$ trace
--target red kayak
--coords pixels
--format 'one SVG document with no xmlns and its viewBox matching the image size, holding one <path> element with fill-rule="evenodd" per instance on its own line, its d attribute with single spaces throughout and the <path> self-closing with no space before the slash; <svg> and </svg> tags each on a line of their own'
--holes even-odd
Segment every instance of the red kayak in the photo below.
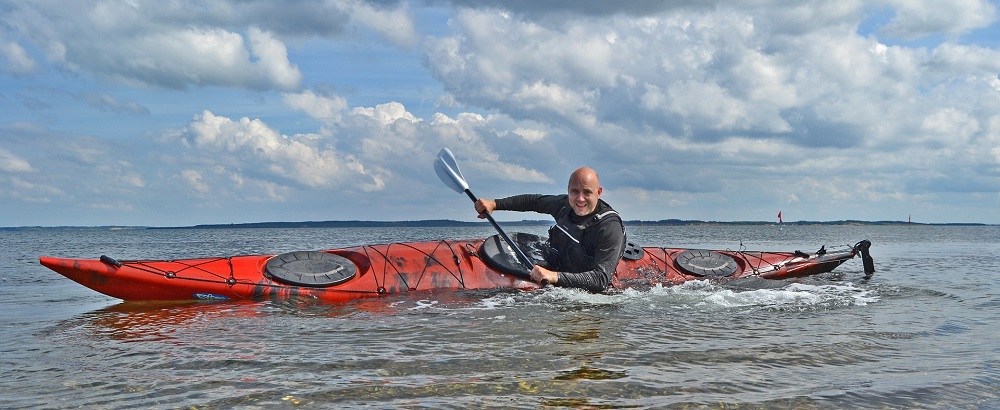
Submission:
<svg viewBox="0 0 1000 410">
<path fill-rule="evenodd" d="M 318 251 L 299 251 L 276 255 L 253 255 L 175 260 L 141 260 L 119 261 L 106 256 L 96 259 L 40 258 L 41 264 L 89 288 L 109 296 L 129 301 L 160 300 L 226 299 L 243 300 L 309 298 L 335 302 L 421 291 L 507 288 L 529 290 L 540 287 L 528 279 L 527 272 L 504 240 L 496 235 L 485 239 L 382 244 Z M 629 246 L 611 283 L 618 289 L 678 284 L 686 281 L 719 278 L 739 278 L 755 276 L 768 279 L 783 279 L 826 273 L 858 255 L 862 256 L 866 277 L 875 273 L 868 251 L 870 242 L 865 240 L 839 250 L 820 249 L 817 253 L 704 250 Z M 543 261 L 540 253 L 546 241 L 535 234 L 513 234 L 514 241 L 536 261 Z"/>
</svg>

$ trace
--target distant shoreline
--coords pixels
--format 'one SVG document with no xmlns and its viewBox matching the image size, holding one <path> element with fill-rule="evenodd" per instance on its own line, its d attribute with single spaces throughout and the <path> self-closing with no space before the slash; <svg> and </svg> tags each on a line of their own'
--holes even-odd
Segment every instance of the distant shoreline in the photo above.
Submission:
<svg viewBox="0 0 1000 410">
<path fill-rule="evenodd" d="M 286 229 L 303 228 L 357 228 L 380 227 L 468 227 L 489 226 L 488 222 L 470 222 L 451 220 L 378 221 L 349 220 L 345 221 L 264 222 L 221 224 L 202 224 L 190 226 L 40 226 L 0 227 L 0 230 L 55 229 L 100 229 L 117 230 L 140 229 L 160 230 L 171 229 L 218 229 L 251 228 L 282 228 Z M 902 226 L 906 225 L 925 226 L 997 226 L 992 224 L 978 223 L 911 223 L 904 221 L 875 221 L 842 220 L 838 221 L 805 221 L 783 222 L 782 225 L 797 226 L 801 225 L 862 226 Z M 779 225 L 772 221 L 710 221 L 670 219 L 666 220 L 650 221 L 635 220 L 625 221 L 626 226 L 716 226 L 739 225 Z M 548 220 L 522 220 L 520 221 L 504 221 L 498 222 L 504 226 L 545 226 L 553 224 Z"/>
</svg>

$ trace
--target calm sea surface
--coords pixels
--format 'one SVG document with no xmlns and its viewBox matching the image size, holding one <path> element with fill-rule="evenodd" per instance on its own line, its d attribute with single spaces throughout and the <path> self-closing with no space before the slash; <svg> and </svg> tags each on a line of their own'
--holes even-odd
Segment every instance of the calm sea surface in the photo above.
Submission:
<svg viewBox="0 0 1000 410">
<path fill-rule="evenodd" d="M 122 259 L 169 259 L 310 250 L 374 243 L 483 237 L 493 232 L 486 228 L 391 228 L 160 230 L 0 230 L 0 408 L 246 408 L 250 409 L 370 407 L 387 408 L 1000 408 L 1000 227 L 875 226 L 630 227 L 630 237 L 640 244 L 722 249 L 783 250 L 830 248 L 870 239 L 878 273 L 864 281 L 861 259 L 853 259 L 830 274 L 792 281 L 753 280 L 726 284 L 694 283 L 645 291 L 595 295 L 569 290 L 426 293 L 328 306 L 313 302 L 125 303 L 92 291 L 38 265 L 38 255 L 95 258 L 103 254 Z M 522 231 L 545 233 L 541 226 Z"/>
</svg>

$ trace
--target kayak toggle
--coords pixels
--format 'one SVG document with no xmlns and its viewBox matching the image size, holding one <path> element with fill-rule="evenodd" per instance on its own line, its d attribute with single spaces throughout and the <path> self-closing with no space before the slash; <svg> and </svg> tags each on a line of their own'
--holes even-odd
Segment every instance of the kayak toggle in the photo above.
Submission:
<svg viewBox="0 0 1000 410">
<path fill-rule="evenodd" d="M 114 266 L 117 268 L 120 268 L 124 265 L 115 259 L 105 255 L 101 255 L 99 259 L 100 259 L 100 261 L 106 264 Z"/>
</svg>

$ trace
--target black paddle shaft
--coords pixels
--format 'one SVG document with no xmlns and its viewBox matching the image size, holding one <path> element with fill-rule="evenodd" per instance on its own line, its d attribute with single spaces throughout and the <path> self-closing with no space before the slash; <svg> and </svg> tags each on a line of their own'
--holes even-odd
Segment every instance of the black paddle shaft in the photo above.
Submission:
<svg viewBox="0 0 1000 410">
<path fill-rule="evenodd" d="M 520 262 L 530 271 L 534 265 L 528 257 L 523 252 L 503 230 L 497 223 L 491 215 L 488 212 L 484 214 L 489 221 L 505 241 L 509 244 L 516 254 Z M 474 203 L 479 199 L 468 189 L 463 190 Z"/>
</svg>

